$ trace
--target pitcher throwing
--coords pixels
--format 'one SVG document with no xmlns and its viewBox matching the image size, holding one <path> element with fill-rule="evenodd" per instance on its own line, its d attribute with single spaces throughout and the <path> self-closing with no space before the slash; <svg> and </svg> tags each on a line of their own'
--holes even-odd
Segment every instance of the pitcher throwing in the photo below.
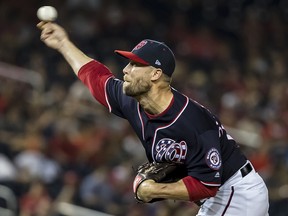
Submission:
<svg viewBox="0 0 288 216">
<path fill-rule="evenodd" d="M 190 201 L 198 202 L 201 206 L 197 215 L 202 216 L 268 216 L 268 192 L 264 182 L 244 155 L 233 138 L 227 134 L 219 119 L 203 106 L 170 86 L 171 78 L 175 68 L 175 58 L 173 52 L 165 43 L 147 39 L 143 40 L 130 51 L 115 50 L 121 56 L 126 58 L 130 61 L 123 70 L 123 81 L 116 79 L 108 68 L 100 62 L 89 57 L 79 50 L 69 39 L 65 30 L 57 24 L 49 22 L 40 22 L 37 27 L 42 30 L 41 39 L 45 44 L 61 53 L 81 81 L 87 86 L 94 97 L 113 114 L 128 120 L 144 147 L 148 161 L 156 163 L 174 163 L 185 167 L 186 176 L 175 182 L 163 183 L 148 178 L 140 180 L 138 176 L 134 183 L 135 194 L 138 200 L 145 202 L 167 199 Z"/>
</svg>

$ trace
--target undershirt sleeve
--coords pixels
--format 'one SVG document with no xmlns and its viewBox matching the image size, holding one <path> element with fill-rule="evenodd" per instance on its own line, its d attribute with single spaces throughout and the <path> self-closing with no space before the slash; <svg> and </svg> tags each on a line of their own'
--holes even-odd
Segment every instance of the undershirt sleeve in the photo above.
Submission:
<svg viewBox="0 0 288 216">
<path fill-rule="evenodd" d="M 188 176 L 182 179 L 186 187 L 189 194 L 190 201 L 198 201 L 207 198 L 215 196 L 218 190 L 218 187 L 207 186 L 203 185 L 200 181 L 190 176 Z"/>
<path fill-rule="evenodd" d="M 108 102 L 106 90 L 106 85 L 108 80 L 114 76 L 110 70 L 104 65 L 96 60 L 92 60 L 86 64 L 81 67 L 78 73 L 78 77 L 88 88 L 95 99 L 110 110 L 112 110 L 111 109 Z"/>
</svg>

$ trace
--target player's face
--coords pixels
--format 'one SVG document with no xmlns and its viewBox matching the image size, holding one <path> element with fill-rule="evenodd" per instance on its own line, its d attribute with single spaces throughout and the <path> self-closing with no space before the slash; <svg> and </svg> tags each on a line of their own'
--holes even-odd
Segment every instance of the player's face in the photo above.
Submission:
<svg viewBox="0 0 288 216">
<path fill-rule="evenodd" d="M 129 95 L 127 96 L 137 97 L 145 94 L 150 90 L 152 85 L 149 74 L 150 73 L 152 68 L 151 66 L 148 66 L 132 61 L 123 69 L 124 76 L 124 80 L 123 89 L 124 94 Z"/>
</svg>

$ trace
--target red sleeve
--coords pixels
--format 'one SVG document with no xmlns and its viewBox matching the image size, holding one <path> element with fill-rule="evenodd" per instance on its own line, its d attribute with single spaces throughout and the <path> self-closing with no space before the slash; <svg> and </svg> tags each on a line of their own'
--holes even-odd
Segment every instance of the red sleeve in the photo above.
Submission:
<svg viewBox="0 0 288 216">
<path fill-rule="evenodd" d="M 190 201 L 198 201 L 202 199 L 215 196 L 218 190 L 218 187 L 213 186 L 207 186 L 203 185 L 200 181 L 190 176 L 188 176 L 182 179 L 188 191 L 189 195 Z"/>
<path fill-rule="evenodd" d="M 98 101 L 103 105 L 109 109 L 109 105 L 107 99 L 106 88 L 106 84 L 109 78 L 114 77 L 110 70 L 104 65 L 94 59 L 86 64 L 81 67 L 78 73 L 78 78 L 87 86 L 91 93 L 97 101 Z"/>
</svg>

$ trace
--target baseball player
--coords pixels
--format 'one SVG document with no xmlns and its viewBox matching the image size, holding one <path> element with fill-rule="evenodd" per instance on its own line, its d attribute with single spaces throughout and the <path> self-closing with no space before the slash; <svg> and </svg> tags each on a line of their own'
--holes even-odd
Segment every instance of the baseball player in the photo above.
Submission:
<svg viewBox="0 0 288 216">
<path fill-rule="evenodd" d="M 41 40 L 48 46 L 59 51 L 70 65 L 78 77 L 89 89 L 94 97 L 113 114 L 128 120 L 142 143 L 149 161 L 160 162 L 170 162 L 184 165 L 188 175 L 176 182 L 168 183 L 158 183 L 153 180 L 144 180 L 140 186 L 135 178 L 134 186 L 136 197 L 143 202 L 149 202 L 155 199 L 166 199 L 194 201 L 202 204 L 197 215 L 230 216 L 268 216 L 268 192 L 264 182 L 247 159 L 242 153 L 233 138 L 227 134 L 219 119 L 204 107 L 176 90 L 170 86 L 171 79 L 175 66 L 174 54 L 168 46 L 161 42 L 146 39 L 142 41 L 131 51 L 114 50 L 118 54 L 130 60 L 123 70 L 124 75 L 123 81 L 116 79 L 108 68 L 101 63 L 89 57 L 79 50 L 69 39 L 65 30 L 55 23 L 40 22 L 37 26 L 41 31 Z"/>
</svg>

